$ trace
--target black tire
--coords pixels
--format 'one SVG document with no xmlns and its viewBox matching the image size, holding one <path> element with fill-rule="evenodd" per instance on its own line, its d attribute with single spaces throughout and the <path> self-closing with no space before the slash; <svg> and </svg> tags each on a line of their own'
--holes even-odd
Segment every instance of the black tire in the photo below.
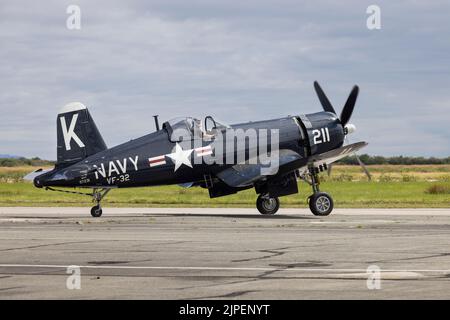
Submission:
<svg viewBox="0 0 450 320">
<path fill-rule="evenodd" d="M 98 205 L 91 208 L 91 213 L 92 217 L 101 217 L 102 213 L 102 210 L 100 206 Z"/>
<path fill-rule="evenodd" d="M 317 216 L 327 216 L 332 212 L 334 205 L 333 200 L 329 194 L 322 192 L 318 192 L 309 197 L 309 206 L 312 213 Z"/>
<path fill-rule="evenodd" d="M 259 212 L 264 215 L 274 215 L 278 210 L 280 206 L 280 203 L 278 197 L 275 197 L 271 198 L 265 195 L 259 195 L 256 202 L 256 206 Z"/>
</svg>

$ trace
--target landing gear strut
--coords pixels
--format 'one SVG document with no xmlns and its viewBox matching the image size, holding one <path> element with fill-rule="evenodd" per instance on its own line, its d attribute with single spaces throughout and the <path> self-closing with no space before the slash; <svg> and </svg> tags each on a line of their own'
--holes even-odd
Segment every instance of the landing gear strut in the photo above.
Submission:
<svg viewBox="0 0 450 320">
<path fill-rule="evenodd" d="M 65 190 L 55 189 L 51 187 L 46 187 L 45 189 L 47 190 L 66 193 L 83 195 L 85 196 L 89 196 L 93 198 L 93 202 L 95 202 L 98 204 L 91 208 L 91 215 L 94 217 L 100 217 L 102 214 L 102 209 L 100 203 L 101 201 L 107 194 L 111 189 L 109 188 L 93 189 L 93 193 L 88 193 L 72 191 Z"/>
<path fill-rule="evenodd" d="M 334 204 L 332 199 L 330 195 L 324 192 L 320 192 L 319 187 L 318 169 L 313 167 L 309 168 L 309 174 L 311 178 L 311 183 L 310 183 L 312 187 L 313 193 L 308 199 L 310 209 L 314 215 L 319 216 L 328 216 L 332 212 Z"/>
<path fill-rule="evenodd" d="M 93 195 L 93 201 L 97 203 L 96 205 L 91 208 L 91 213 L 92 217 L 100 217 L 102 214 L 101 201 L 111 189 L 103 189 L 97 190 L 99 189 L 94 189 L 93 192 L 92 197 Z"/>
<path fill-rule="evenodd" d="M 257 199 L 256 204 L 258 210 L 261 214 L 266 215 L 272 215 L 276 213 L 278 211 L 280 204 L 278 197 L 269 197 L 269 195 L 265 194 L 260 194 Z"/>
</svg>

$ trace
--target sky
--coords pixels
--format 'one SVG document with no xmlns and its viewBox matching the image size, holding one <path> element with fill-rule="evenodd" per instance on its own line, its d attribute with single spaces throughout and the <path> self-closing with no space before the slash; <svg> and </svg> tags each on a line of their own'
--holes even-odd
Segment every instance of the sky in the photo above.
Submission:
<svg viewBox="0 0 450 320">
<path fill-rule="evenodd" d="M 358 83 L 360 92 L 351 121 L 358 129 L 350 136 L 351 142 L 366 140 L 370 145 L 362 152 L 374 155 L 436 156 L 443 157 L 450 156 L 450 4 L 448 0 L 424 1 L 409 0 L 389 1 L 362 0 L 340 1 L 270 1 L 260 0 L 238 1 L 137 1 L 79 1 L 73 0 L 35 1 L 1 0 L 0 9 L 0 153 L 48 159 L 56 159 L 56 116 L 60 109 L 69 102 L 80 101 L 88 107 L 106 143 L 110 147 L 154 131 L 153 115 L 158 114 L 161 122 L 179 116 L 212 116 L 229 124 L 317 112 L 323 110 L 313 89 L 313 80 L 319 81 L 339 114 L 353 85 Z M 367 7 L 374 4 L 381 8 L 381 29 L 367 29 Z M 66 23 L 70 15 L 66 11 L 69 5 L 78 5 L 81 11 L 81 29 L 68 29 Z"/>
</svg>

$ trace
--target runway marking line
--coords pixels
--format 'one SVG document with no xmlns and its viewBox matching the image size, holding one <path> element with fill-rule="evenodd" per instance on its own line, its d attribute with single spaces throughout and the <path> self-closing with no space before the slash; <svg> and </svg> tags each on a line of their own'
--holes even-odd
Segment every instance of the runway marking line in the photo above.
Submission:
<svg viewBox="0 0 450 320">
<path fill-rule="evenodd" d="M 360 272 L 367 273 L 367 269 L 348 269 L 312 268 L 276 268 L 254 267 L 187 267 L 165 266 L 117 266 L 113 265 L 109 266 L 105 265 L 78 265 L 74 264 L 70 265 L 40 265 L 18 264 L 0 264 L 0 268 L 14 268 L 12 267 L 21 268 L 66 268 L 70 266 L 76 266 L 80 268 L 91 269 L 120 269 L 165 270 L 200 270 L 223 271 L 283 271 L 310 272 Z M 421 273 L 419 272 L 436 273 L 450 273 L 450 269 L 445 270 L 435 269 L 414 269 L 410 270 L 402 269 L 381 269 L 380 272 L 414 272 Z"/>
</svg>

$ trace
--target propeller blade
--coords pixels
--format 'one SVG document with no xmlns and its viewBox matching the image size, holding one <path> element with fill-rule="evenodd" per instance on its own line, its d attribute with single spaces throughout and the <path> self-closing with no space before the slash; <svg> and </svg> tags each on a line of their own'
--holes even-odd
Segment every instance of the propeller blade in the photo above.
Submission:
<svg viewBox="0 0 450 320">
<path fill-rule="evenodd" d="M 368 178 L 369 181 L 371 181 L 371 175 L 366 166 L 361 160 L 357 154 L 355 152 L 355 156 L 359 164 L 362 168 Z"/>
<path fill-rule="evenodd" d="M 330 164 L 327 165 L 327 175 L 330 176 L 331 176 L 332 166 L 331 162 Z"/>
<path fill-rule="evenodd" d="M 366 166 L 361 160 L 356 152 L 353 154 L 357 160 L 359 164 L 368 178 L 369 181 L 371 181 L 371 175 Z M 348 145 L 350 142 L 350 140 L 346 135 L 344 139 Z"/>
<path fill-rule="evenodd" d="M 333 107 L 322 89 L 317 81 L 314 81 L 314 87 L 321 104 L 324 110 L 328 112 L 332 112 L 332 113 L 336 114 L 336 113 Z"/>
<path fill-rule="evenodd" d="M 343 126 L 347 124 L 351 117 L 358 95 L 359 91 L 359 86 L 355 85 L 352 90 L 345 104 L 340 116 L 340 120 Z"/>
</svg>

